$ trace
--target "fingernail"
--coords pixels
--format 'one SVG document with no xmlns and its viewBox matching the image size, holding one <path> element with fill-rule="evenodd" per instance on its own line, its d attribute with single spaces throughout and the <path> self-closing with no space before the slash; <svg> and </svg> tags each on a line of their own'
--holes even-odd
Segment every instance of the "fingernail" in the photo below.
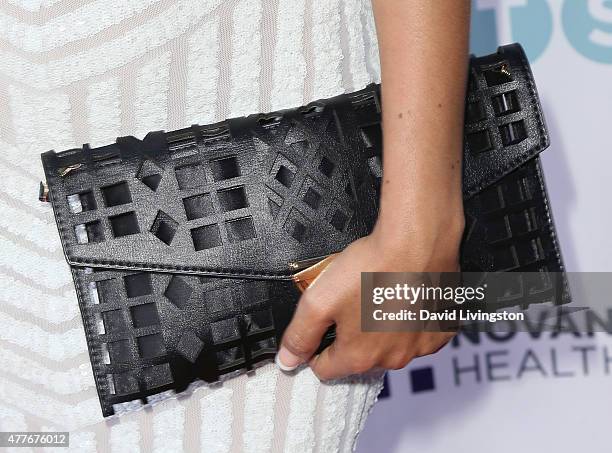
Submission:
<svg viewBox="0 0 612 453">
<path fill-rule="evenodd" d="M 292 371 L 296 369 L 300 365 L 302 361 L 299 357 L 290 352 L 287 348 L 281 347 L 275 358 L 275 362 L 280 369 L 284 371 Z"/>
</svg>

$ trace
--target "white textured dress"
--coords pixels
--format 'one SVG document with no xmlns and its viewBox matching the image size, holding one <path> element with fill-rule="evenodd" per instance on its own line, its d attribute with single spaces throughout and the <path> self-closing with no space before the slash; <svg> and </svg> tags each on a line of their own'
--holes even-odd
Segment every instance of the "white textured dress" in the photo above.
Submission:
<svg viewBox="0 0 612 453">
<path fill-rule="evenodd" d="M 194 123 L 204 124 L 235 116 L 302 105 L 312 100 L 362 88 L 381 76 L 370 0 L 1 0 L 0 5 L 0 431 L 68 430 L 73 451 L 246 452 L 322 452 L 349 451 L 381 386 L 378 379 L 361 378 L 322 385 L 307 367 L 290 377 L 268 363 L 253 375 L 234 378 L 215 388 L 197 384 L 184 395 L 161 398 L 155 406 L 133 410 L 105 420 L 101 415 L 73 285 L 60 245 L 50 207 L 37 202 L 36 191 L 42 175 L 39 154 L 50 149 L 61 150 L 88 143 L 98 147 L 122 135 L 142 136 L 149 131 L 178 129 Z"/>
</svg>

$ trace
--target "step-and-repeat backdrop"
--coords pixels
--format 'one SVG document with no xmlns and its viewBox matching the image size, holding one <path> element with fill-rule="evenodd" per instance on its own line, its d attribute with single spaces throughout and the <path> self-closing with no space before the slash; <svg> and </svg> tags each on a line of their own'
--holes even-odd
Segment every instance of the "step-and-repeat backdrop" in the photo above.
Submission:
<svg viewBox="0 0 612 453">
<path fill-rule="evenodd" d="M 358 453 L 382 452 L 457 453 L 575 452 L 612 453 L 612 332 L 592 335 L 572 331 L 555 336 L 550 331 L 541 334 L 515 333 L 471 337 L 461 336 L 436 355 L 415 360 L 406 369 L 389 373 L 385 389 L 366 424 L 358 446 Z M 477 54 L 491 53 L 500 43 L 521 42 L 530 56 L 551 136 L 551 146 L 542 157 L 565 262 L 570 271 L 612 272 L 612 0 L 473 0 L 472 51 Z"/>
</svg>

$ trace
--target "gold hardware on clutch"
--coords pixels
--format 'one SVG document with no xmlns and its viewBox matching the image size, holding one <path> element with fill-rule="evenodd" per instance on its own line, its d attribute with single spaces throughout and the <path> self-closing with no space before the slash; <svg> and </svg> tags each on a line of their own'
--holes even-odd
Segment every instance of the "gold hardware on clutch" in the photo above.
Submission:
<svg viewBox="0 0 612 453">
<path fill-rule="evenodd" d="M 64 177 L 70 173 L 71 172 L 82 167 L 83 165 L 82 163 L 78 163 L 66 167 L 61 169 L 60 168 L 59 175 L 60 177 Z"/>
<path fill-rule="evenodd" d="M 302 261 L 289 263 L 290 269 L 297 272 L 292 275 L 292 279 L 298 288 L 303 292 L 318 278 L 336 256 L 338 254 L 332 254 L 325 257 L 314 258 Z"/>
<path fill-rule="evenodd" d="M 498 71 L 505 75 L 509 77 L 511 76 L 511 74 L 508 65 L 504 63 L 504 65 L 503 63 Z"/>
</svg>

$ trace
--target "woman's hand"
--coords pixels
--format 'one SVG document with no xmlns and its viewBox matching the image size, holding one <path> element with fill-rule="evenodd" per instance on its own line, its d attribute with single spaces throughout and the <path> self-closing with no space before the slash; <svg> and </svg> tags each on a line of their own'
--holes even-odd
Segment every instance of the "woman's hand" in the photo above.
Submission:
<svg viewBox="0 0 612 453">
<path fill-rule="evenodd" d="M 439 234 L 434 235 L 430 233 L 412 241 L 386 241 L 379 228 L 372 234 L 353 243 L 335 258 L 315 282 L 304 293 L 300 300 L 294 317 L 284 336 L 277 360 L 282 369 L 290 370 L 308 361 L 315 374 L 322 380 L 333 379 L 378 368 L 397 369 L 404 367 L 413 358 L 435 352 L 447 343 L 454 334 L 435 332 L 362 332 L 360 310 L 361 272 L 431 271 L 458 271 L 458 249 L 463 224 L 461 213 L 455 218 L 440 224 Z M 318 347 L 327 328 L 336 324 L 336 340 L 319 355 L 311 357 Z"/>
<path fill-rule="evenodd" d="M 417 0 L 373 0 L 380 55 L 382 83 L 383 179 L 379 217 L 373 234 L 355 242 L 336 257 L 300 300 L 294 318 L 285 333 L 277 359 L 282 368 L 291 369 L 308 360 L 320 379 L 331 379 L 379 367 L 393 369 L 405 366 L 412 358 L 434 352 L 447 342 L 451 335 L 444 333 L 391 333 L 361 332 L 360 293 L 361 272 L 450 272 L 458 270 L 458 252 L 463 229 L 461 178 L 463 123 L 468 66 L 468 47 L 470 0 L 427 1 Z M 318 356 L 312 357 L 325 331 L 332 324 L 336 324 L 336 341 Z"/>
</svg>

